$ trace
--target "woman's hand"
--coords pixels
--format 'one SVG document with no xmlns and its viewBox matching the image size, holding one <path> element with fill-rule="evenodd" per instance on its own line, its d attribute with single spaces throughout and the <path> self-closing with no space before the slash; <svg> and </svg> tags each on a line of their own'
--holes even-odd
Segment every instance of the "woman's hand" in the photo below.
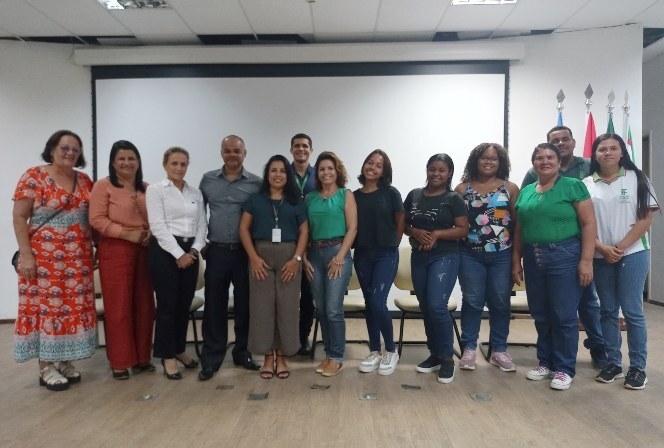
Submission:
<svg viewBox="0 0 664 448">
<path fill-rule="evenodd" d="M 421 229 L 412 227 L 410 233 L 413 238 L 420 243 L 420 250 L 431 250 L 436 241 L 434 236 L 431 232 Z"/>
<path fill-rule="evenodd" d="M 523 270 L 522 266 L 520 262 L 516 263 L 512 263 L 512 275 L 513 281 L 515 284 L 520 286 L 524 278 L 523 274 Z"/>
<path fill-rule="evenodd" d="M 578 267 L 578 272 L 580 283 L 584 287 L 589 285 L 593 279 L 593 264 L 592 260 L 580 260 Z"/>
<path fill-rule="evenodd" d="M 619 249 L 615 246 L 603 245 L 605 244 L 599 245 L 596 244 L 596 249 L 608 263 L 615 263 L 619 261 L 624 255 L 624 251 Z"/>
<path fill-rule="evenodd" d="M 269 265 L 260 257 L 256 257 L 251 259 L 250 258 L 250 263 L 251 275 L 258 280 L 265 280 L 267 277 L 267 270 L 270 269 Z"/>
<path fill-rule="evenodd" d="M 120 238 L 121 238 L 136 244 L 142 244 L 145 237 L 146 231 L 142 229 L 124 229 L 121 231 Z"/>
<path fill-rule="evenodd" d="M 285 283 L 287 283 L 294 279 L 296 274 L 300 268 L 299 263 L 296 259 L 292 259 L 285 263 L 281 270 L 281 280 Z"/>
<path fill-rule="evenodd" d="M 19 257 L 19 272 L 22 277 L 28 281 L 36 279 L 37 275 L 36 273 L 37 267 L 36 262 L 32 253 L 24 255 L 21 254 Z"/>
<path fill-rule="evenodd" d="M 184 253 L 180 258 L 176 260 L 177 266 L 181 269 L 185 269 L 191 266 L 195 261 L 195 260 L 194 256 L 189 253 Z"/>
<path fill-rule="evenodd" d="M 303 259 L 303 264 L 304 272 L 308 280 L 311 281 L 313 280 L 314 268 L 313 266 L 305 256 Z"/>
<path fill-rule="evenodd" d="M 345 262 L 345 260 L 338 262 L 335 255 L 332 259 L 328 265 L 328 278 L 331 279 L 335 279 L 340 277 L 341 275 L 342 267 Z"/>
<path fill-rule="evenodd" d="M 152 234 L 150 230 L 149 229 L 144 231 L 144 235 L 142 240 L 140 243 L 142 246 L 147 247 L 148 247 L 150 243 L 150 239 L 152 236 Z"/>
</svg>

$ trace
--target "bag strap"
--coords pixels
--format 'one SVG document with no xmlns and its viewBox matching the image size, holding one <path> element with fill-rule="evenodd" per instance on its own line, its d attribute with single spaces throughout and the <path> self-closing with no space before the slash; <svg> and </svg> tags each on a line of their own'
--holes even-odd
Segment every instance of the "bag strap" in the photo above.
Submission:
<svg viewBox="0 0 664 448">
<path fill-rule="evenodd" d="M 64 207 L 59 209 L 52 214 L 43 222 L 32 232 L 28 236 L 31 237 L 40 229 L 64 210 Z M 78 174 L 75 171 L 74 184 L 73 182 L 72 194 L 74 194 L 76 190 Z"/>
</svg>

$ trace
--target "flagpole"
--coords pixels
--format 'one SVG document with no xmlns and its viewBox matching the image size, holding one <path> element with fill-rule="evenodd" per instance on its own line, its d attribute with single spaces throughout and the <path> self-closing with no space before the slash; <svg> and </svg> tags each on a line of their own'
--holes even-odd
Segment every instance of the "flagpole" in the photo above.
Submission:
<svg viewBox="0 0 664 448">
<path fill-rule="evenodd" d="M 583 154 L 583 158 L 592 158 L 592 146 L 594 141 L 596 137 L 596 132 L 593 115 L 590 109 L 592 104 L 591 98 L 594 93 L 590 83 L 589 83 L 584 92 L 586 99 L 585 103 L 586 107 L 586 133 L 584 141 Z"/>
<path fill-rule="evenodd" d="M 632 137 L 630 123 L 629 125 L 630 108 L 628 94 L 627 90 L 625 93 L 625 101 L 622 107 L 623 111 L 623 139 L 633 162 L 636 163 L 634 147 Z"/>
<path fill-rule="evenodd" d="M 608 120 L 607 129 L 607 133 L 613 134 L 615 133 L 613 119 L 613 114 L 615 95 L 613 90 L 611 90 L 608 96 L 608 99 L 609 103 L 607 104 Z"/>
<path fill-rule="evenodd" d="M 558 113 L 557 122 L 557 126 L 563 126 L 563 120 L 562 111 L 564 108 L 563 102 L 565 98 L 565 95 L 562 89 L 560 89 L 556 97 L 558 102 L 557 107 Z"/>
</svg>

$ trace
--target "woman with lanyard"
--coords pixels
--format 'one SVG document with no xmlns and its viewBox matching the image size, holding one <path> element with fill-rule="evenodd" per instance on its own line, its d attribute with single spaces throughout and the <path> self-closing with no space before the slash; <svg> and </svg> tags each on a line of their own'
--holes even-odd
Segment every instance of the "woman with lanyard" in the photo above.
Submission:
<svg viewBox="0 0 664 448">
<path fill-rule="evenodd" d="M 598 382 L 608 383 L 623 377 L 621 348 L 622 340 L 619 323 L 619 309 L 623 314 L 627 327 L 627 341 L 630 365 L 624 383 L 626 389 L 643 390 L 648 381 L 646 374 L 647 342 L 646 324 L 643 309 L 643 289 L 649 267 L 650 253 L 647 232 L 652 222 L 652 214 L 659 208 L 653 188 L 645 174 L 631 161 L 624 142 L 617 134 L 602 134 L 593 143 L 590 170 L 593 174 L 583 181 L 590 192 L 597 219 L 597 236 L 594 261 L 595 283 L 600 302 L 602 330 L 610 363 L 595 377 Z"/>
<path fill-rule="evenodd" d="M 300 279 L 302 273 L 301 263 L 308 239 L 308 227 L 305 208 L 294 180 L 293 174 L 286 158 L 281 155 L 275 155 L 270 158 L 264 169 L 261 191 L 251 196 L 245 206 L 239 228 L 240 239 L 248 255 L 250 272 L 250 315 L 248 348 L 251 352 L 265 354 L 264 362 L 260 372 L 262 378 L 271 379 L 275 373 L 279 379 L 286 379 L 290 374 L 284 357 L 295 354 L 301 348 L 297 329 Z"/>
<path fill-rule="evenodd" d="M 148 268 L 155 290 L 157 304 L 154 349 L 154 356 L 162 359 L 164 374 L 169 380 L 181 380 L 182 376 L 175 361 L 182 363 L 186 369 L 195 369 L 199 364 L 185 352 L 189 308 L 194 295 L 199 268 L 198 254 L 205 244 L 207 225 L 206 215 L 201 192 L 184 181 L 189 163 L 189 154 L 184 148 L 174 147 L 167 150 L 164 155 L 163 164 L 168 178 L 147 187 L 146 200 L 150 229 L 154 237 L 151 242 L 148 258 Z"/>
</svg>

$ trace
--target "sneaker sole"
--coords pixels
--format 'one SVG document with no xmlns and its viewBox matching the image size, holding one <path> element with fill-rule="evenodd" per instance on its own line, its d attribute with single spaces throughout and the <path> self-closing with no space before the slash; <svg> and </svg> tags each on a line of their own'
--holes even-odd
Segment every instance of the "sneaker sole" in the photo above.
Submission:
<svg viewBox="0 0 664 448">
<path fill-rule="evenodd" d="M 625 388 L 631 390 L 643 390 L 647 384 L 648 383 L 648 379 L 646 378 L 643 385 L 644 386 L 636 387 L 625 384 L 624 387 Z"/>
<path fill-rule="evenodd" d="M 459 368 L 463 370 L 471 370 L 471 371 L 476 369 L 476 366 L 474 365 L 469 365 L 465 364 L 463 365 L 459 365 Z"/>
<path fill-rule="evenodd" d="M 452 375 L 450 378 L 442 378 L 438 377 L 437 381 L 440 383 L 444 384 L 448 384 L 452 382 L 454 378 L 456 371 L 456 364 L 455 366 Z"/>
<path fill-rule="evenodd" d="M 417 372 L 422 373 L 430 373 L 435 372 L 435 371 L 440 369 L 440 364 L 435 366 L 425 368 L 425 367 L 416 366 L 415 368 Z"/>
<path fill-rule="evenodd" d="M 378 369 L 378 375 L 384 376 L 388 376 L 393 374 L 395 372 L 396 368 L 397 367 L 391 367 L 393 368 L 385 369 Z"/>
<path fill-rule="evenodd" d="M 495 366 L 499 368 L 501 371 L 506 372 L 516 372 L 516 367 L 508 368 L 502 366 L 498 363 L 493 361 L 494 360 L 490 360 L 490 364 Z"/>
<path fill-rule="evenodd" d="M 571 381 L 570 383 L 565 385 L 551 384 L 550 387 L 551 389 L 558 390 L 566 390 L 570 388 L 571 384 Z"/>
<path fill-rule="evenodd" d="M 620 373 L 622 374 L 618 374 L 614 377 L 608 380 L 605 379 L 600 377 L 595 377 L 595 379 L 597 382 L 606 383 L 606 384 L 614 382 L 615 378 L 616 379 L 624 378 L 624 373 Z"/>
<path fill-rule="evenodd" d="M 360 372 L 365 373 L 371 373 L 379 369 L 379 365 L 375 366 L 367 367 L 360 365 L 358 369 Z"/>
<path fill-rule="evenodd" d="M 529 380 L 536 381 L 545 380 L 543 379 L 549 378 L 549 374 L 543 375 L 534 375 L 526 374 L 526 378 Z"/>
</svg>

